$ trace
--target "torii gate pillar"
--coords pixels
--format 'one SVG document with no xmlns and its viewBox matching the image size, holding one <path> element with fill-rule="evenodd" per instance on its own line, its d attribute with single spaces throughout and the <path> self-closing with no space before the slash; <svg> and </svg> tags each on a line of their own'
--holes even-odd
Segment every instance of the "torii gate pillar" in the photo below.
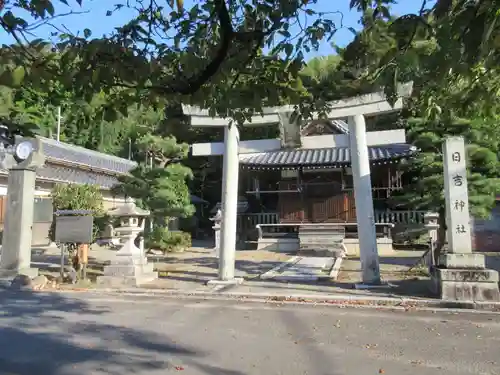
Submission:
<svg viewBox="0 0 500 375">
<path fill-rule="evenodd" d="M 219 279 L 213 282 L 236 283 L 241 280 L 235 278 L 235 255 L 237 220 L 237 213 L 239 170 L 239 157 L 238 153 L 239 145 L 239 132 L 236 124 L 232 123 L 224 127 L 224 148 L 223 165 L 222 188 L 222 199 L 221 203 L 222 207 L 221 238 L 219 253 Z"/>
<path fill-rule="evenodd" d="M 376 285 L 381 283 L 379 267 L 379 261 L 376 237 L 370 168 L 368 152 L 365 119 L 363 115 L 356 115 L 348 118 L 349 132 L 349 139 L 351 159 L 351 164 L 354 187 L 354 193 L 356 205 L 356 212 L 361 265 L 362 271 L 362 280 L 364 285 Z"/>
</svg>

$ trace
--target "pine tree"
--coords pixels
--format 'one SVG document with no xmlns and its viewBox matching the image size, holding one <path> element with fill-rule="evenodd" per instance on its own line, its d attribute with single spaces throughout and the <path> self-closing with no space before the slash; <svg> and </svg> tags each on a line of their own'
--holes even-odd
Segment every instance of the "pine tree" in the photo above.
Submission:
<svg viewBox="0 0 500 375">
<path fill-rule="evenodd" d="M 142 159 L 138 166 L 127 175 L 119 178 L 120 184 L 114 187 L 115 193 L 119 193 L 136 199 L 139 205 L 151 211 L 154 221 L 159 224 L 165 224 L 170 217 L 190 217 L 194 212 L 194 208 L 191 204 L 190 194 L 187 181 L 192 178 L 191 170 L 178 162 L 187 156 L 188 144 L 179 144 L 174 137 L 163 137 L 147 133 L 136 140 L 136 146 L 139 151 L 138 158 Z"/>
<path fill-rule="evenodd" d="M 500 121 L 495 124 L 489 122 L 485 124 L 482 120 L 464 119 L 448 116 L 431 119 L 414 118 L 409 120 L 407 134 L 408 140 L 420 150 L 415 157 L 406 161 L 402 166 L 407 180 L 402 191 L 395 195 L 392 203 L 399 208 L 437 212 L 439 216 L 440 229 L 438 233 L 438 242 L 435 257 L 439 257 L 440 252 L 445 243 L 446 225 L 444 191 L 443 162 L 441 149 L 443 141 L 449 136 L 463 136 L 466 141 L 468 176 L 469 202 L 472 216 L 480 218 L 488 217 L 495 202 L 495 195 L 500 192 L 500 187 L 498 153 L 498 144 L 494 144 L 487 136 L 487 128 L 491 131 L 500 125 Z"/>
</svg>

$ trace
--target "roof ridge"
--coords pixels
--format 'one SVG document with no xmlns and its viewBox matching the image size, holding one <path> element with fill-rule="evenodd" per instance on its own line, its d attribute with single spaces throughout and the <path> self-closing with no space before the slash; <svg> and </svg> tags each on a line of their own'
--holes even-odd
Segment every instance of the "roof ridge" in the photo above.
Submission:
<svg viewBox="0 0 500 375">
<path fill-rule="evenodd" d="M 331 124 L 344 134 L 349 134 L 349 130 L 348 125 L 345 121 L 337 119 L 333 119 L 335 120 L 330 120 Z"/>
</svg>

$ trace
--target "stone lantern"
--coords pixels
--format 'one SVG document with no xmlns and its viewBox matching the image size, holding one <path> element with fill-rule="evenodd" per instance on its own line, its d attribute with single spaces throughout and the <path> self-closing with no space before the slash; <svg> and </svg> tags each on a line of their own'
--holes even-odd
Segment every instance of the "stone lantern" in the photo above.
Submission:
<svg viewBox="0 0 500 375">
<path fill-rule="evenodd" d="M 110 265 L 104 267 L 104 276 L 98 277 L 98 283 L 107 285 L 112 287 L 122 285 L 135 286 L 152 281 L 158 278 L 158 273 L 153 271 L 153 264 L 148 262 L 145 253 L 143 240 L 141 239 L 139 247 L 135 246 L 135 241 L 138 235 L 144 230 L 146 217 L 150 215 L 149 211 L 137 207 L 132 199 L 128 198 L 125 204 L 109 212 L 110 216 L 119 218 L 121 225 L 114 230 L 119 236 L 121 248 L 116 253 L 116 257 L 112 260 Z"/>
<path fill-rule="evenodd" d="M 127 198 L 126 203 L 118 208 L 113 209 L 108 212 L 108 216 L 119 218 L 120 226 L 114 229 L 115 233 L 118 235 L 121 245 L 125 245 L 131 238 L 134 245 L 135 240 L 140 233 L 144 231 L 146 218 L 150 216 L 150 211 L 137 207 L 132 198 Z M 139 249 L 144 253 L 144 240 L 140 241 Z M 117 254 L 124 248 L 122 247 Z"/>
</svg>

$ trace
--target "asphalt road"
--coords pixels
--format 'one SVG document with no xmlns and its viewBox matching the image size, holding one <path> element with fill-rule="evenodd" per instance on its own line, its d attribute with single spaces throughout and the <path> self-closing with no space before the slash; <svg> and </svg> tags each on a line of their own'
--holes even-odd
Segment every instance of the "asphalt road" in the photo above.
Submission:
<svg viewBox="0 0 500 375">
<path fill-rule="evenodd" d="M 308 374 L 312 375 L 435 374 L 500 374 L 500 315 L 488 314 L 425 312 L 393 312 L 385 310 L 267 304 L 238 301 L 205 301 L 174 299 L 166 297 L 111 297 L 102 295 L 29 293 L 12 295 L 0 293 L 0 375 L 104 374 L 123 375 L 129 374 L 150 375 L 175 373 L 213 375 L 289 375 Z"/>
</svg>

